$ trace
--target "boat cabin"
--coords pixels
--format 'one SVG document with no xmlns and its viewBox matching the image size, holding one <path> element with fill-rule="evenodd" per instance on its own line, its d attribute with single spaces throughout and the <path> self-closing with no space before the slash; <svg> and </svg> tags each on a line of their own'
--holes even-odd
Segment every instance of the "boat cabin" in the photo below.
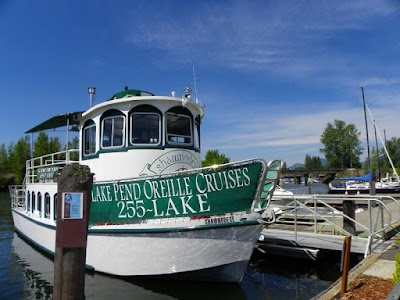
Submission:
<svg viewBox="0 0 400 300">
<path fill-rule="evenodd" d="M 146 92 L 135 90 L 127 90 L 115 95 L 109 100 L 95 106 L 82 114 L 80 125 L 81 144 L 80 159 L 81 164 L 88 165 L 95 176 L 95 181 L 101 181 L 130 178 L 140 176 L 171 173 L 180 170 L 197 168 L 201 167 L 200 154 L 200 125 L 203 114 L 203 110 L 197 103 L 191 102 L 187 93 L 183 98 L 167 97 L 160 97 Z"/>
<path fill-rule="evenodd" d="M 191 101 L 190 93 L 186 93 L 181 97 L 157 96 L 151 93 L 139 90 L 126 89 L 114 95 L 109 99 L 90 108 L 86 111 L 70 113 L 56 116 L 30 129 L 26 133 L 33 133 L 67 126 L 67 142 L 69 139 L 68 134 L 72 131 L 79 131 L 79 149 L 67 149 L 63 151 L 33 158 L 27 161 L 25 182 L 26 186 L 26 197 L 25 206 L 27 210 L 49 219 L 56 219 L 57 175 L 65 164 L 78 163 L 89 166 L 96 182 L 102 182 L 171 173 L 179 170 L 194 169 L 201 167 L 200 151 L 200 124 L 205 111 L 198 103 Z"/>
<path fill-rule="evenodd" d="M 108 100 L 92 107 L 84 112 L 78 112 L 56 116 L 26 132 L 32 133 L 64 126 L 67 126 L 68 130 L 79 129 L 80 144 L 79 149 L 67 149 L 66 161 L 60 160 L 61 153 L 33 159 L 29 161 L 27 173 L 27 183 L 32 183 L 49 179 L 40 175 L 43 171 L 43 166 L 48 169 L 50 165 L 61 165 L 65 163 L 80 163 L 89 166 L 95 177 L 95 181 L 117 180 L 141 176 L 171 173 L 180 170 L 197 168 L 201 167 L 200 152 L 200 126 L 204 111 L 202 107 L 190 100 L 190 94 L 186 94 L 181 98 L 173 97 L 157 96 L 144 91 L 128 89 L 113 96 Z M 79 153 L 79 160 L 71 159 L 73 152 Z"/>
</svg>

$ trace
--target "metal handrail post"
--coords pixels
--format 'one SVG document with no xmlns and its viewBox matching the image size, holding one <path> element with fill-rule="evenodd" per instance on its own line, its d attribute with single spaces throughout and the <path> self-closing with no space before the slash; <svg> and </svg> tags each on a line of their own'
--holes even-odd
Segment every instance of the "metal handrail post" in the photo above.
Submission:
<svg viewBox="0 0 400 300">
<path fill-rule="evenodd" d="M 317 231 L 317 200 L 315 196 L 313 196 L 314 200 L 314 211 L 315 209 L 314 218 L 314 232 L 316 235 Z"/>
<path fill-rule="evenodd" d="M 368 199 L 368 224 L 369 236 L 373 235 L 372 234 L 372 214 L 371 199 Z"/>
<path fill-rule="evenodd" d="M 367 246 L 364 254 L 364 258 L 365 258 L 369 255 L 367 254 L 370 254 L 372 249 L 371 248 L 371 237 L 372 239 L 371 235 L 369 235 L 367 241 Z"/>
<path fill-rule="evenodd" d="M 379 203 L 379 212 L 381 216 L 381 228 L 384 228 L 384 220 L 383 205 L 382 207 L 381 203 Z M 386 231 L 383 231 L 383 234 L 384 240 L 388 240 L 387 239 Z M 390 210 L 389 213 L 390 215 Z"/>
<path fill-rule="evenodd" d="M 297 244 L 297 199 L 294 200 L 295 217 L 295 222 L 294 226 L 295 225 L 294 229 L 295 233 L 295 241 Z"/>
</svg>

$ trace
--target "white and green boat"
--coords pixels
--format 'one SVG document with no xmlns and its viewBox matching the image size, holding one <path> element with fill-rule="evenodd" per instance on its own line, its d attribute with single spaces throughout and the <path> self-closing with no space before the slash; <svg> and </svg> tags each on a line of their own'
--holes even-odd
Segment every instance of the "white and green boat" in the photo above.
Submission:
<svg viewBox="0 0 400 300">
<path fill-rule="evenodd" d="M 200 126 L 204 111 L 198 103 L 191 101 L 189 93 L 181 97 L 158 96 L 142 91 L 125 89 L 107 101 L 97 104 L 86 111 L 59 115 L 48 120 L 26 132 L 33 133 L 61 127 L 67 127 L 67 133 L 71 130 L 79 130 L 79 149 L 71 149 L 31 159 L 26 163 L 26 177 L 23 185 L 10 187 L 12 202 L 12 213 L 16 231 L 24 238 L 50 254 L 55 254 L 55 244 L 57 212 L 57 175 L 66 164 L 80 164 L 89 166 L 94 176 L 87 242 L 86 264 L 96 271 L 121 276 L 158 276 L 190 280 L 238 282 L 242 279 L 263 225 L 266 221 L 266 210 L 280 173 L 281 161 L 267 163 L 261 159 L 254 159 L 205 168 L 201 168 L 200 151 Z"/>
</svg>

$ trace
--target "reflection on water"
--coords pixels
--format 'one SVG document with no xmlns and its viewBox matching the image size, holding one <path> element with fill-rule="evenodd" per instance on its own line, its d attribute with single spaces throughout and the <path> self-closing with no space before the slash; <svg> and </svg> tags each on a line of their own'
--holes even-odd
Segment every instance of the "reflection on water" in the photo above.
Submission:
<svg viewBox="0 0 400 300">
<path fill-rule="evenodd" d="M 96 273 L 85 275 L 85 293 L 86 299 L 127 299 L 135 295 L 135 299 L 214 299 L 218 298 L 228 299 L 308 299 L 325 289 L 338 277 L 338 269 L 333 277 L 323 280 L 317 279 L 325 274 L 327 265 L 319 265 L 312 262 L 292 259 L 279 259 L 277 264 L 277 257 L 255 254 L 245 275 L 240 285 L 234 284 L 221 284 L 172 281 L 131 278 L 120 278 Z M 15 233 L 12 242 L 12 250 L 14 259 L 23 280 L 23 299 L 51 299 L 52 295 L 53 273 L 53 261 L 30 246 Z M 297 271 L 293 273 L 294 265 Z"/>
<path fill-rule="evenodd" d="M 326 184 L 318 183 L 314 183 L 307 185 L 303 184 L 305 183 L 300 184 L 286 183 L 281 187 L 283 188 L 291 191 L 295 194 L 298 195 L 319 194 L 328 194 L 329 190 L 329 186 Z"/>
<path fill-rule="evenodd" d="M 325 289 L 340 276 L 338 272 L 340 259 L 335 257 L 333 261 L 325 260 L 325 265 L 312 262 L 260 254 L 255 252 L 241 284 L 221 284 L 141 279 L 135 277 L 125 278 L 115 277 L 97 273 L 85 275 L 85 293 L 86 299 L 194 299 L 238 299 L 309 299 Z M 14 233 L 10 210 L 8 195 L 0 193 L 0 299 L 52 299 L 53 273 L 54 267 L 52 259 L 37 251 Z"/>
<path fill-rule="evenodd" d="M 327 288 L 340 276 L 338 272 L 338 267 L 331 260 L 329 266 L 318 263 L 312 261 L 280 256 L 268 255 L 255 251 L 251 262 L 243 281 L 244 285 L 250 285 L 245 294 L 252 295 L 246 299 L 309 299 Z M 320 278 L 323 272 L 325 279 Z M 260 294 L 264 297 L 259 298 Z"/>
<path fill-rule="evenodd" d="M 239 285 L 231 284 L 197 283 L 189 282 L 171 281 L 133 278 L 128 277 L 123 279 L 116 277 L 96 273 L 94 274 L 86 274 L 85 279 L 85 293 L 86 299 L 126 299 L 131 298 L 134 294 L 136 299 L 202 299 L 216 297 L 228 297 L 228 299 L 247 299 Z M 53 274 L 54 265 L 52 260 L 34 249 L 15 233 L 12 242 L 13 255 L 17 258 L 19 266 L 21 264 L 24 281 L 25 289 L 24 297 L 34 299 L 51 299 L 52 294 Z"/>
</svg>

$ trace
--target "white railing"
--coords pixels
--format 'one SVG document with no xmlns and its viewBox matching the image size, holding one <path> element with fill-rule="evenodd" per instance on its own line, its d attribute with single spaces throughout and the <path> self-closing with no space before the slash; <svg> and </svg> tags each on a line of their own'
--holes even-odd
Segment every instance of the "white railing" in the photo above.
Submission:
<svg viewBox="0 0 400 300">
<path fill-rule="evenodd" d="M 43 168 L 50 167 L 55 167 L 60 168 L 59 171 L 61 171 L 60 169 L 67 164 L 79 163 L 79 158 L 75 160 L 72 160 L 72 154 L 76 154 L 77 157 L 79 157 L 79 149 L 71 149 L 62 151 L 49 154 L 34 158 L 26 161 L 26 169 L 25 182 L 30 183 L 39 182 L 38 175 L 38 171 Z"/>
<path fill-rule="evenodd" d="M 389 196 L 371 196 L 365 195 L 361 196 L 357 195 L 320 195 L 296 196 L 290 198 L 294 200 L 287 205 L 286 204 L 284 213 L 277 217 L 277 222 L 294 225 L 295 240 L 297 240 L 297 234 L 302 226 L 306 225 L 313 228 L 314 234 L 323 233 L 317 228 L 320 226 L 331 226 L 332 230 L 331 234 L 338 235 L 353 236 L 359 238 L 367 239 L 365 252 L 365 256 L 371 253 L 373 249 L 386 239 L 386 233 L 392 225 L 400 221 L 400 205 L 399 201 Z M 349 201 L 355 204 L 361 203 L 367 206 L 365 211 L 360 213 L 356 213 L 354 219 L 334 207 L 335 204 L 339 205 L 343 204 L 343 201 Z M 342 224 L 344 219 L 353 224 L 356 230 L 353 234 L 344 229 Z"/>
<path fill-rule="evenodd" d="M 25 192 L 26 190 L 24 185 L 11 185 L 13 186 L 9 186 L 9 189 L 11 201 L 11 207 L 14 208 L 21 208 L 25 207 Z"/>
</svg>

